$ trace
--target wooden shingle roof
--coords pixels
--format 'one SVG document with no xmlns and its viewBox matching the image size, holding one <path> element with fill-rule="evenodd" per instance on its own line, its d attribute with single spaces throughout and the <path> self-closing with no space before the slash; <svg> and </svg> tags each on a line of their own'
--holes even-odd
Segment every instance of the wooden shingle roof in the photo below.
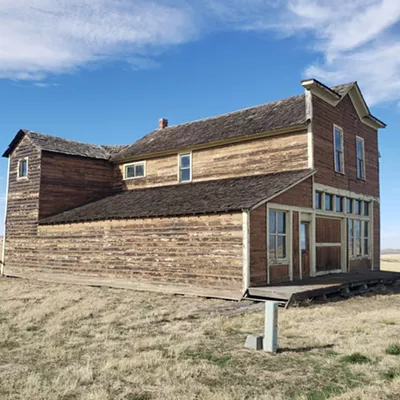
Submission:
<svg viewBox="0 0 400 400">
<path fill-rule="evenodd" d="M 44 151 L 69 155 L 98 159 L 109 160 L 112 155 L 116 154 L 127 146 L 104 146 L 69 140 L 58 137 L 21 129 L 13 140 L 4 154 L 3 157 L 8 157 L 25 135 L 39 148 Z"/>
<path fill-rule="evenodd" d="M 118 161 L 137 156 L 165 151 L 185 148 L 240 137 L 250 136 L 250 135 L 303 125 L 307 123 L 305 100 L 304 94 L 292 97 L 218 116 L 155 130 L 124 149 L 113 157 L 111 161 Z"/>
<path fill-rule="evenodd" d="M 45 219 L 40 220 L 41 225 L 67 224 L 71 223 L 91 221 L 176 216 L 200 214 L 220 213 L 247 210 L 260 202 L 271 198 L 309 177 L 316 171 L 307 169 L 294 171 L 227 179 L 217 180 L 142 189 L 128 190 Z"/>
</svg>

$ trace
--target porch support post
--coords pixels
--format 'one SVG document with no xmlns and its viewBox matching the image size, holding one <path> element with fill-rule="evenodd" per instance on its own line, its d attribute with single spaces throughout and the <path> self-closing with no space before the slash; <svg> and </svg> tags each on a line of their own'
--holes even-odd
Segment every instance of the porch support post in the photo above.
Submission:
<svg viewBox="0 0 400 400">
<path fill-rule="evenodd" d="M 243 219 L 243 224 L 242 222 L 243 230 L 243 295 L 245 295 L 247 290 L 250 286 L 250 211 L 243 211 L 242 215 Z"/>
<path fill-rule="evenodd" d="M 6 193 L 5 202 L 4 223 L 4 230 L 3 241 L 2 256 L 0 264 L 0 275 L 4 275 L 5 273 L 5 260 L 6 240 L 6 234 L 7 214 L 7 210 L 9 186 L 10 166 L 10 156 L 8 156 L 8 168 L 7 172 Z"/>
</svg>

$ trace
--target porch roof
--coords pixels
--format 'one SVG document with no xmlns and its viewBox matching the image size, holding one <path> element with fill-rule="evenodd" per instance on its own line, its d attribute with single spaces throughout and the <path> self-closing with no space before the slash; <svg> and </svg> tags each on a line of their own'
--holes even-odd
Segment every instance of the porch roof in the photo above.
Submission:
<svg viewBox="0 0 400 400">
<path fill-rule="evenodd" d="M 315 170 L 306 169 L 300 170 L 227 179 L 173 185 L 142 189 L 127 190 L 105 198 L 65 212 L 60 214 L 42 219 L 39 223 L 45 225 L 65 224 L 90 221 L 143 218 L 176 216 L 217 213 L 236 212 L 250 209 L 264 200 L 269 200 L 313 175 Z"/>
</svg>

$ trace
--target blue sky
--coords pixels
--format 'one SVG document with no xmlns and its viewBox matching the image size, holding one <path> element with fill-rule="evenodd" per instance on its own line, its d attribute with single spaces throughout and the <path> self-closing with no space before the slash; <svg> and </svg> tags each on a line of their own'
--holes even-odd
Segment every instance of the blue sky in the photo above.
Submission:
<svg viewBox="0 0 400 400">
<path fill-rule="evenodd" d="M 329 85 L 358 80 L 373 114 L 388 123 L 388 129 L 380 131 L 381 168 L 382 230 L 383 247 L 400 247 L 400 210 L 397 199 L 400 195 L 400 182 L 397 173 L 400 138 L 398 134 L 400 109 L 400 2 L 396 0 L 339 0 L 335 1 L 297 0 L 290 1 L 272 0 L 206 0 L 202 1 L 168 0 L 141 1 L 127 0 L 2 0 L 0 9 L 0 147 L 4 150 L 20 127 L 77 140 L 102 144 L 119 144 L 132 142 L 155 128 L 160 117 L 168 118 L 174 124 L 210 116 L 302 93 L 300 79 L 314 77 Z M 0 165 L 0 217 L 3 221 L 7 161 L 3 159 Z"/>
</svg>

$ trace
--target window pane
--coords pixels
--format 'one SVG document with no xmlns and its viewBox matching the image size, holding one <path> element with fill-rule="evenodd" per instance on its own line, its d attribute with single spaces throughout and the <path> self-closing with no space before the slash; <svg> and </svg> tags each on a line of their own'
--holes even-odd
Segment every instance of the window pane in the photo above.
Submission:
<svg viewBox="0 0 400 400">
<path fill-rule="evenodd" d="M 140 164 L 135 166 L 136 170 L 136 175 L 134 176 L 139 177 L 143 177 L 144 175 L 144 165 L 142 164 Z"/>
<path fill-rule="evenodd" d="M 320 192 L 316 192 L 315 195 L 315 207 L 316 209 L 320 209 L 322 208 L 321 199 L 321 194 Z"/>
<path fill-rule="evenodd" d="M 352 199 L 347 198 L 346 201 L 346 212 L 348 213 L 352 213 L 353 209 L 353 203 Z"/>
<path fill-rule="evenodd" d="M 339 212 L 343 212 L 343 197 L 339 196 L 336 196 L 336 211 Z"/>
<path fill-rule="evenodd" d="M 367 238 L 368 238 L 369 234 L 369 224 L 366 220 L 364 223 L 364 237 Z"/>
<path fill-rule="evenodd" d="M 277 238 L 278 242 L 277 243 L 277 258 L 279 259 L 286 258 L 286 236 L 284 235 L 279 235 Z"/>
<path fill-rule="evenodd" d="M 356 220 L 355 223 L 355 254 L 356 256 L 360 256 L 361 254 L 361 221 Z"/>
<path fill-rule="evenodd" d="M 335 170 L 338 172 L 343 172 L 342 159 L 341 152 L 336 151 L 335 154 Z"/>
<path fill-rule="evenodd" d="M 276 259 L 276 236 L 272 235 L 270 235 L 269 238 L 269 258 L 272 259 Z"/>
<path fill-rule="evenodd" d="M 369 255 L 369 241 L 367 237 L 365 240 L 364 238 L 364 255 Z"/>
<path fill-rule="evenodd" d="M 188 155 L 183 155 L 185 156 L 181 156 L 181 162 L 180 167 L 183 168 L 190 168 L 190 156 Z"/>
<path fill-rule="evenodd" d="M 339 129 L 335 128 L 335 150 L 342 150 L 342 141 L 341 139 L 342 133 Z"/>
<path fill-rule="evenodd" d="M 269 213 L 269 233 L 276 233 L 276 212 L 272 210 L 270 210 Z"/>
<path fill-rule="evenodd" d="M 133 166 L 129 166 L 131 167 L 126 167 L 126 178 L 133 178 L 135 175 L 135 170 Z"/>
<path fill-rule="evenodd" d="M 332 195 L 328 194 L 325 194 L 325 210 L 331 211 L 333 209 L 332 200 Z"/>
<path fill-rule="evenodd" d="M 354 203 L 354 213 L 358 215 L 362 214 L 361 213 L 361 202 L 359 200 L 355 200 Z"/>
<path fill-rule="evenodd" d="M 181 171 L 181 179 L 182 183 L 184 181 L 190 181 L 190 169 L 184 169 L 182 170 Z"/>
<path fill-rule="evenodd" d="M 363 161 L 361 160 L 357 160 L 357 178 L 359 179 L 363 179 L 364 177 L 363 165 Z"/>
<path fill-rule="evenodd" d="M 354 237 L 353 234 L 354 234 L 353 227 L 353 220 L 349 220 L 348 222 L 349 226 L 348 240 L 349 248 L 349 255 L 352 256 L 354 255 L 353 242 Z"/>
<path fill-rule="evenodd" d="M 19 164 L 19 177 L 26 177 L 27 175 L 27 160 L 21 160 Z"/>
<path fill-rule="evenodd" d="M 278 233 L 286 233 L 286 213 L 282 212 L 278 212 Z"/>
<path fill-rule="evenodd" d="M 363 212 L 364 216 L 369 216 L 369 207 L 370 203 L 368 202 L 364 202 L 364 210 Z"/>
<path fill-rule="evenodd" d="M 359 159 L 363 159 L 363 141 L 362 141 L 358 139 L 357 140 L 357 158 Z"/>
</svg>

